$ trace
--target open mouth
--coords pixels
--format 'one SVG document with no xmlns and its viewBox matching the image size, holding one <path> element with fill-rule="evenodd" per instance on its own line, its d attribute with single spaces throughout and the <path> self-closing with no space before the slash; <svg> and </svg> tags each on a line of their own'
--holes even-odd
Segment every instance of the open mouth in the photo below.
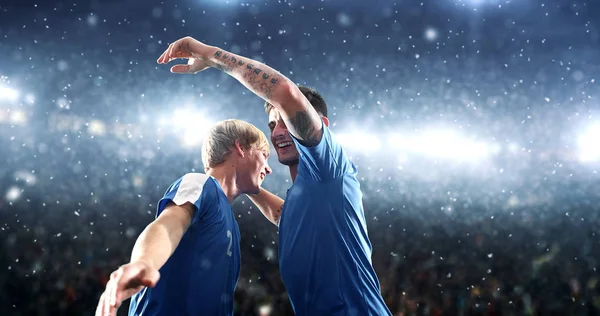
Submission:
<svg viewBox="0 0 600 316">
<path fill-rule="evenodd" d="M 277 144 L 277 148 L 285 148 L 293 145 L 293 142 L 292 141 L 288 141 L 286 142 L 282 142 Z"/>
<path fill-rule="evenodd" d="M 260 180 L 263 181 L 264 181 L 264 180 L 266 176 L 266 174 L 264 173 L 260 173 Z"/>
</svg>

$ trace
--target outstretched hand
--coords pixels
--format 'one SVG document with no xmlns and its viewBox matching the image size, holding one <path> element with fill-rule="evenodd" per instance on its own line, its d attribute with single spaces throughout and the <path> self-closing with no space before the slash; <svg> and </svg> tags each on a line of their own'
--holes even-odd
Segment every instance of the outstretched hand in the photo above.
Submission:
<svg viewBox="0 0 600 316">
<path fill-rule="evenodd" d="M 147 262 L 137 261 L 122 266 L 111 274 L 110 279 L 106 286 L 105 290 L 101 296 L 95 314 L 97 316 L 116 316 L 116 312 L 121 303 L 135 294 L 145 287 L 154 287 L 158 281 L 160 277 L 159 271 L 150 266 Z"/>
<path fill-rule="evenodd" d="M 194 74 L 213 66 L 215 64 L 209 59 L 210 55 L 211 46 L 205 44 L 189 36 L 177 40 L 171 44 L 169 46 L 157 60 L 158 64 L 166 64 L 176 59 L 187 59 L 187 64 L 178 64 L 171 67 L 171 73 L 188 74 Z"/>
</svg>

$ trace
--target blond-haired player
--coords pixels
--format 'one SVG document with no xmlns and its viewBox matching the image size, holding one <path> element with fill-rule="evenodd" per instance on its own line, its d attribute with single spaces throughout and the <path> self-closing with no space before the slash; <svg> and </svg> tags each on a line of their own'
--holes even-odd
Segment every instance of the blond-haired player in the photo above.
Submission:
<svg viewBox="0 0 600 316">
<path fill-rule="evenodd" d="M 98 305 L 96 315 L 116 315 L 116 310 L 123 301 L 132 296 L 128 315 L 233 315 L 233 296 L 240 270 L 240 233 L 231 205 L 238 195 L 258 193 L 263 180 L 271 171 L 267 163 L 269 145 L 266 136 L 252 124 L 238 120 L 227 120 L 215 124 L 208 133 L 201 153 L 206 173 L 188 173 L 171 184 L 158 204 L 156 217 L 139 236 L 133 249 L 131 261 L 113 272 Z"/>
</svg>

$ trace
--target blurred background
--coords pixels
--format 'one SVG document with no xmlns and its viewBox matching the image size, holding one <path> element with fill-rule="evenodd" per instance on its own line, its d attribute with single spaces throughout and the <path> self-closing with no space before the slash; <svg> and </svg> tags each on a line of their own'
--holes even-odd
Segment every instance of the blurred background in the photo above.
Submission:
<svg viewBox="0 0 600 316">
<path fill-rule="evenodd" d="M 110 272 L 128 261 L 136 236 L 154 217 L 157 202 L 172 182 L 187 172 L 203 171 L 200 155 L 203 131 L 218 119 L 243 118 L 269 132 L 262 102 L 234 79 L 212 68 L 195 76 L 170 74 L 169 67 L 155 62 L 172 41 L 188 35 L 212 45 L 267 63 L 298 83 L 316 87 L 328 102 L 332 129 L 359 170 L 375 266 L 385 300 L 395 315 L 600 315 L 599 263 L 600 257 L 600 107 L 599 103 L 600 1 L 590 0 L 366 0 L 189 0 L 0 1 L 0 315 L 92 315 Z M 277 231 L 244 196 L 233 205 L 242 235 L 242 270 L 236 293 L 235 315 L 293 315 L 277 266 Z M 291 184 L 287 170 L 273 157 L 269 158 L 274 171 L 263 186 L 283 197 Z M 127 302 L 118 313 L 126 315 Z"/>
</svg>

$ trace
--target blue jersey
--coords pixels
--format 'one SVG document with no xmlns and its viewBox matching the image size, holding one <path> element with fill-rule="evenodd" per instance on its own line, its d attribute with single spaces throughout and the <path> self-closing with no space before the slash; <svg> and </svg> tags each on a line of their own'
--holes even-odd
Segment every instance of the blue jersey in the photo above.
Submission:
<svg viewBox="0 0 600 316">
<path fill-rule="evenodd" d="M 313 147 L 303 146 L 292 136 L 300 155 L 297 176 L 292 186 L 287 193 L 279 224 L 279 261 L 282 278 L 296 315 L 301 316 L 326 316 L 341 315 L 350 316 L 391 315 L 380 293 L 380 284 L 371 262 L 372 247 L 368 237 L 360 187 L 357 177 L 357 169 L 349 159 L 340 145 L 333 137 L 328 127 L 323 124 L 323 135 L 319 144 Z"/>
<path fill-rule="evenodd" d="M 131 298 L 129 315 L 191 315 L 200 315 L 213 316 L 233 315 L 233 294 L 238 280 L 240 268 L 240 232 L 230 204 L 218 182 L 210 176 L 199 173 L 188 173 L 173 183 L 158 204 L 157 217 L 170 202 L 180 205 L 190 202 L 195 206 L 195 211 L 191 224 L 174 252 L 160 270 L 160 279 L 154 288 L 145 288 Z"/>
</svg>

